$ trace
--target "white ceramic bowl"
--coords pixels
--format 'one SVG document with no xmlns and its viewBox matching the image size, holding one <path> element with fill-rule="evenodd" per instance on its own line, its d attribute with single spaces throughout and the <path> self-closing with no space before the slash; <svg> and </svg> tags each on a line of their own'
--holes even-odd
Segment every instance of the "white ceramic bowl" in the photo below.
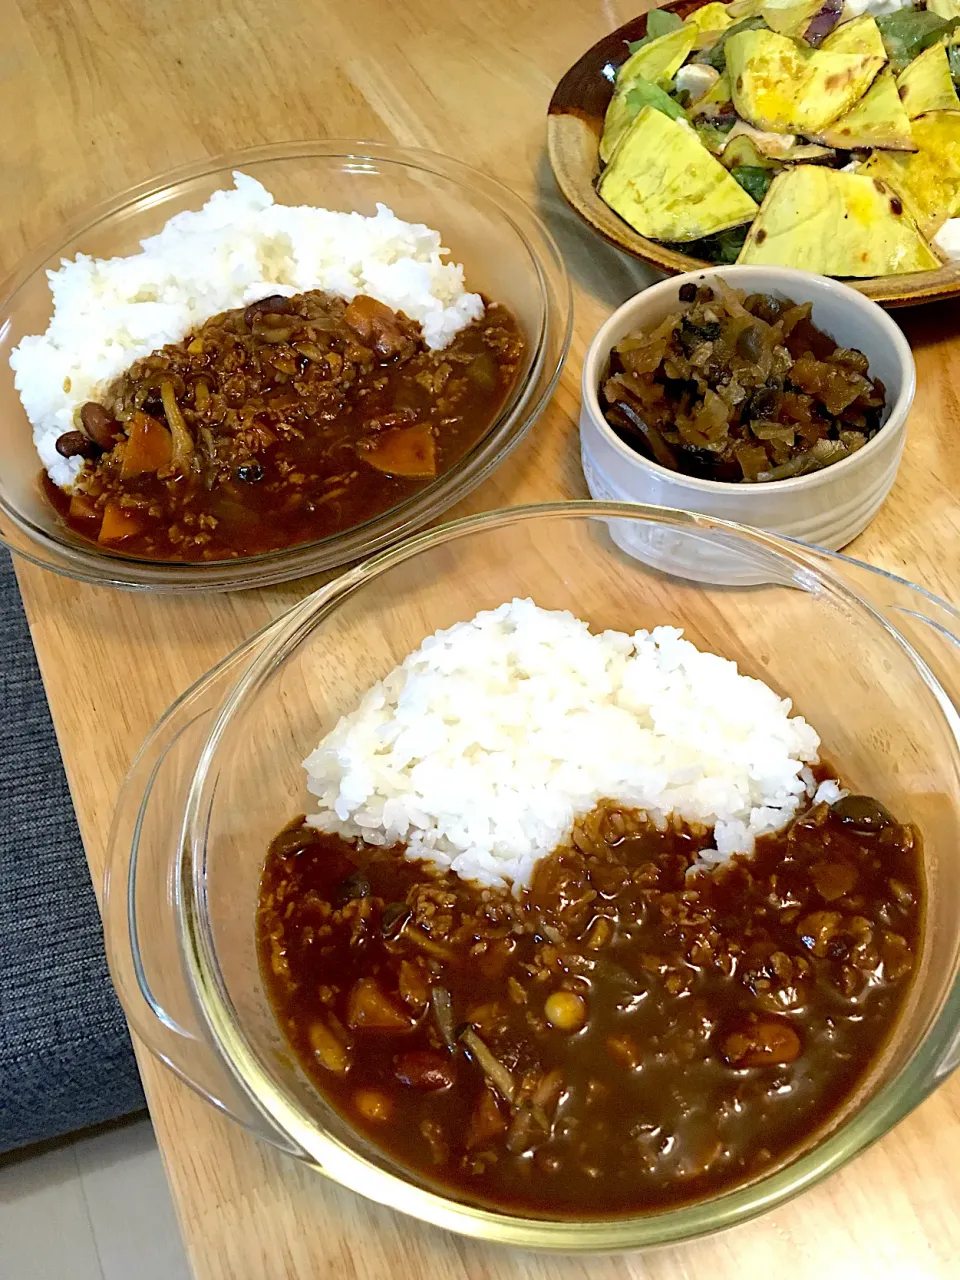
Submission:
<svg viewBox="0 0 960 1280">
<path fill-rule="evenodd" d="M 601 327 L 589 348 L 583 365 L 580 425 L 582 465 L 591 495 L 596 499 L 638 502 L 703 513 L 837 550 L 855 538 L 869 523 L 893 484 L 905 440 L 907 416 L 914 397 L 916 374 L 910 347 L 896 323 L 878 305 L 838 281 L 794 269 L 732 266 L 694 272 L 666 280 L 629 299 Z M 597 391 L 608 371 L 610 351 L 628 332 L 654 325 L 679 306 L 679 290 L 686 282 L 705 283 L 718 276 L 744 293 L 761 292 L 813 304 L 812 321 L 841 345 L 861 350 L 868 358 L 871 376 L 882 379 L 887 395 L 884 423 L 874 438 L 852 456 L 813 474 L 765 484 L 716 482 L 678 474 L 634 452 L 616 436 L 601 412 Z M 709 549 L 691 535 L 652 542 L 641 529 L 644 544 L 623 548 L 660 569 L 704 582 L 742 584 L 750 580 L 741 562 L 732 568 L 713 542 Z"/>
</svg>

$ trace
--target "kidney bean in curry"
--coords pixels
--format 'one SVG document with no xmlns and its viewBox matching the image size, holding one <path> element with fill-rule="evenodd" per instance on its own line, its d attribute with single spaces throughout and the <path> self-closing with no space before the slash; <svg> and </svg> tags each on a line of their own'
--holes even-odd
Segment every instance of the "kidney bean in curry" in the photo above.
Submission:
<svg viewBox="0 0 960 1280">
<path fill-rule="evenodd" d="M 86 460 L 69 496 L 44 477 L 44 492 L 72 530 L 106 548 L 148 559 L 193 562 L 245 557 L 330 537 L 371 519 L 404 501 L 456 464 L 491 427 L 514 386 L 525 343 L 509 310 L 493 302 L 441 352 L 427 349 L 418 324 L 363 295 L 349 303 L 316 290 L 289 298 L 277 296 L 213 317 L 193 334 L 136 362 L 111 388 L 103 403 L 86 403 L 77 429 L 59 437 L 58 452 Z"/>
<path fill-rule="evenodd" d="M 809 808 L 780 833 L 760 838 L 755 854 L 708 873 L 693 868 L 710 835 L 678 824 L 661 833 L 639 815 L 605 803 L 577 825 L 572 844 L 539 862 L 531 887 L 518 897 L 438 875 L 394 850 L 362 848 L 294 821 L 272 844 L 263 874 L 258 934 L 262 971 L 276 1014 L 303 1067 L 340 1112 L 396 1160 L 460 1199 L 536 1216 L 589 1219 L 658 1211 L 719 1193 L 762 1174 L 825 1125 L 863 1080 L 898 1017 L 918 953 L 923 911 L 919 837 L 866 796 Z"/>
</svg>

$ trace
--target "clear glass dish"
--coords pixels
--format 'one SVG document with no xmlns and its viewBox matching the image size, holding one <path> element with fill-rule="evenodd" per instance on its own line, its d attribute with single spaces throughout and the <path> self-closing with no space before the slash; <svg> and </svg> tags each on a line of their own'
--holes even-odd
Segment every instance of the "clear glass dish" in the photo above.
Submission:
<svg viewBox="0 0 960 1280">
<path fill-rule="evenodd" d="M 240 589 L 290 580 L 358 560 L 435 518 L 484 479 L 519 442 L 549 400 L 568 351 L 572 323 L 571 292 L 565 266 L 553 238 L 533 212 L 507 188 L 458 161 L 428 151 L 330 139 L 253 148 L 172 172 L 130 190 L 70 227 L 56 244 L 46 245 L 8 284 L 0 315 L 0 541 L 35 564 L 95 584 L 159 591 Z M 374 519 L 328 539 L 246 559 L 198 564 L 158 563 L 100 549 L 70 533 L 43 497 L 37 484 L 41 467 L 9 365 L 9 353 L 25 335 L 44 332 L 51 316 L 51 301 L 46 272 L 80 252 L 102 258 L 130 254 L 177 212 L 199 208 L 215 190 L 229 186 L 236 168 L 262 181 L 279 201 L 374 213 L 378 201 L 387 204 L 402 218 L 438 228 L 453 260 L 464 264 L 468 287 L 510 307 L 527 339 L 527 352 L 515 389 L 488 432 L 454 467 L 408 499 Z"/>
<path fill-rule="evenodd" d="M 256 1132 L 358 1192 L 430 1222 L 477 1237 L 534 1249 L 617 1250 L 680 1241 L 744 1221 L 782 1202 L 838 1168 L 917 1105 L 957 1065 L 960 1017 L 960 613 L 906 582 L 843 557 L 698 515 L 650 507 L 586 502 L 519 508 L 462 520 L 418 536 L 352 570 L 297 605 L 225 660 L 175 703 L 144 746 L 123 788 L 113 829 L 105 896 L 105 928 L 112 975 L 132 1026 L 148 1047 L 205 1097 Z M 670 1212 L 613 1221 L 548 1222 L 488 1211 L 457 1200 L 382 1154 L 333 1110 L 294 1063 L 264 994 L 255 951 L 254 920 L 260 872 L 268 842 L 284 823 L 307 806 L 301 761 L 343 712 L 429 633 L 517 596 L 530 596 L 547 608 L 568 608 L 598 629 L 679 625 L 696 644 L 723 654 L 788 696 L 821 733 L 825 752 L 855 789 L 868 791 L 923 831 L 928 912 L 918 974 L 896 1032 L 860 1090 L 829 1126 L 763 1178 L 729 1193 Z M 715 588 L 668 576 L 622 551 L 636 531 L 679 535 L 742 557 L 764 585 Z"/>
</svg>

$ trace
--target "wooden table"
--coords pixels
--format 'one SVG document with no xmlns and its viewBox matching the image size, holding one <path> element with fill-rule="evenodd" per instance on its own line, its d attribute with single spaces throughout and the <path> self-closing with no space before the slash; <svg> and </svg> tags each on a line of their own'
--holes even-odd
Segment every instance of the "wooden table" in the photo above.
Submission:
<svg viewBox="0 0 960 1280">
<path fill-rule="evenodd" d="M 0 197 L 0 271 L 12 270 L 22 255 L 81 208 L 174 165 L 248 145 L 311 136 L 364 137 L 447 150 L 505 181 L 541 210 L 567 257 L 576 292 L 576 330 L 567 369 L 553 402 L 519 452 L 454 514 L 526 501 L 586 495 L 577 457 L 578 376 L 585 347 L 600 321 L 645 279 L 642 270 L 582 228 L 557 197 L 544 151 L 544 112 L 554 83 L 584 48 L 644 6 L 632 0 L 409 0 L 399 5 L 380 0 L 151 0 L 6 0 L 0 46 L 0 129 L 3 181 Z M 768 1274 L 799 1280 L 940 1280 L 960 1276 L 960 1078 L 946 1085 L 899 1128 L 831 1181 L 757 1223 L 694 1245 L 620 1259 L 549 1259 L 484 1247 L 417 1224 L 329 1184 L 221 1119 L 146 1054 L 140 1054 L 145 1086 L 189 1253 L 198 1277 L 417 1277 L 423 1280 L 512 1280 L 527 1275 L 547 1280 L 701 1280 Z M 242 638 L 311 589 L 309 581 L 259 592 L 188 599 L 130 595 L 78 585 L 21 565 L 20 580 L 93 875 L 99 889 L 109 818 L 124 771 L 145 733 L 174 696 Z M 899 315 L 917 353 L 920 379 L 906 455 L 892 496 L 852 553 L 960 600 L 960 452 L 956 445 L 960 351 L 955 304 Z"/>
</svg>

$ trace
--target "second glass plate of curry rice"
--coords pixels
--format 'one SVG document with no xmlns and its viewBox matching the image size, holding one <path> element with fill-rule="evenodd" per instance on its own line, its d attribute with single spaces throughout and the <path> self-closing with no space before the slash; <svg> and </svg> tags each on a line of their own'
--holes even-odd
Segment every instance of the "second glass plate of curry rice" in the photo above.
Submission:
<svg viewBox="0 0 960 1280">
<path fill-rule="evenodd" d="M 960 822 L 955 610 L 911 586 L 843 558 L 690 513 L 596 501 L 514 509 L 445 524 L 372 559 L 308 598 L 191 690 L 157 727 L 126 783 L 115 827 L 105 926 L 113 974 L 137 1033 L 198 1090 L 257 1131 L 359 1193 L 450 1230 L 536 1250 L 620 1250 L 693 1238 L 777 1206 L 845 1163 L 920 1102 L 952 1067 L 960 1018 Z M 616 542 L 626 524 L 668 536 L 693 531 L 765 572 L 760 587 L 691 585 L 622 554 Z M 157 1016 L 158 1005 L 186 1017 L 186 1038 Z"/>
<path fill-rule="evenodd" d="M 570 295 L 565 269 L 551 236 L 523 203 L 497 183 L 441 155 L 386 147 L 319 142 L 255 149 L 161 178 L 118 199 L 25 269 L 3 307 L 0 384 L 5 460 L 0 472 L 0 512 L 6 544 L 38 564 L 86 581 L 166 591 L 247 587 L 290 579 L 357 559 L 439 514 L 481 480 L 523 436 L 548 399 L 569 345 Z"/>
</svg>

